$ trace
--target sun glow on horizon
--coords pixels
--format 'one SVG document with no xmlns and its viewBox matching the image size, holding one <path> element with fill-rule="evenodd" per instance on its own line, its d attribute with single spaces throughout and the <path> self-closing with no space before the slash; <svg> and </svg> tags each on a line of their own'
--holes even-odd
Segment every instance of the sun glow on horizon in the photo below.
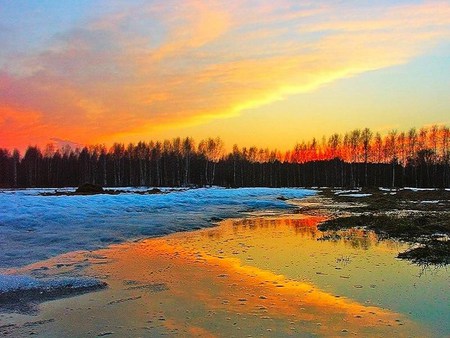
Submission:
<svg viewBox="0 0 450 338">
<path fill-rule="evenodd" d="M 269 138 L 273 147 L 286 149 L 302 139 L 348 130 L 362 124 L 354 112 L 362 107 L 360 114 L 370 120 L 366 125 L 378 131 L 388 123 L 402 129 L 441 122 L 449 123 L 444 116 L 450 107 L 448 96 L 449 84 L 445 82 L 450 66 L 450 6 L 446 1 L 398 2 L 376 5 L 331 4 L 325 1 L 305 4 L 284 0 L 275 4 L 264 1 L 257 5 L 244 1 L 206 3 L 194 0 L 165 4 L 159 1 L 145 4 L 106 2 L 100 0 L 88 16 L 83 5 L 67 2 L 62 6 L 49 3 L 45 13 L 40 6 L 9 3 L 0 13 L 3 31 L 0 41 L 4 47 L 0 53 L 0 147 L 21 149 L 36 144 L 42 147 L 54 138 L 80 144 L 124 142 L 185 136 L 197 138 L 220 135 L 229 146 L 236 142 L 265 146 Z M 402 87 L 412 87 L 417 92 L 410 96 L 418 108 L 412 111 L 402 95 Z M 372 73 L 380 74 L 377 85 L 373 87 Z M 389 103 L 382 101 L 390 87 L 391 99 Z M 435 78 L 423 78 L 435 68 Z M 404 125 L 404 114 L 409 114 L 408 126 Z M 403 81 L 397 81 L 399 70 Z"/>
</svg>

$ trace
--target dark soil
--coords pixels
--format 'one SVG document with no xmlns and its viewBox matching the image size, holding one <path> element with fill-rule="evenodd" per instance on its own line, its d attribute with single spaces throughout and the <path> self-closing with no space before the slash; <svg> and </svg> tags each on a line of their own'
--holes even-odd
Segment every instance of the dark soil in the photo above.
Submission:
<svg viewBox="0 0 450 338">
<path fill-rule="evenodd" d="M 413 262 L 417 264 L 424 265 L 432 264 L 435 265 L 448 265 L 450 262 L 450 241 L 443 241 L 433 240 L 428 243 L 420 247 L 414 248 L 402 253 L 399 253 L 398 258 L 411 260 Z"/>
<path fill-rule="evenodd" d="M 157 188 L 154 188 L 143 191 L 118 190 L 114 189 L 105 189 L 100 186 L 97 186 L 89 184 L 90 187 L 86 187 L 86 184 L 79 187 L 74 191 L 60 191 L 56 190 L 53 192 L 47 192 L 39 194 L 45 196 L 69 196 L 92 195 L 102 194 L 111 195 L 117 195 L 126 193 L 131 194 L 145 195 L 162 194 L 167 193 L 171 191 L 164 192 Z"/>
<path fill-rule="evenodd" d="M 323 190 L 321 195 L 332 200 L 338 205 L 347 203 L 356 204 L 354 208 L 342 210 L 342 213 L 336 212 L 334 216 L 319 225 L 319 230 L 337 231 L 342 229 L 355 228 L 364 228 L 376 232 L 382 238 L 394 238 L 420 246 L 399 254 L 397 258 L 406 259 L 418 264 L 447 265 L 450 261 L 450 242 L 448 238 L 450 234 L 450 191 L 440 190 L 415 191 L 407 189 L 401 189 L 389 191 L 382 191 L 378 189 L 362 189 L 357 193 L 366 194 L 371 194 L 370 196 L 360 197 L 345 196 L 345 193 L 340 194 L 330 189 Z"/>
<path fill-rule="evenodd" d="M 424 211 L 450 211 L 450 191 L 442 189 L 413 191 L 409 189 L 395 189 L 387 191 L 382 191 L 378 189 L 370 188 L 360 189 L 359 193 L 372 195 L 365 197 L 357 197 L 345 196 L 348 194 L 337 194 L 331 189 L 327 189 L 322 192 L 323 196 L 329 197 L 336 201 L 343 202 L 358 202 L 363 203 L 362 210 L 373 211 L 403 210 L 408 209 Z"/>
<path fill-rule="evenodd" d="M 38 288 L 24 290 L 22 289 L 0 293 L 0 312 L 13 313 L 17 313 L 33 315 L 38 311 L 38 305 L 43 302 L 67 297 L 71 297 L 103 289 L 108 286 L 105 282 L 97 283 L 99 284 L 75 288 L 69 285 L 63 287 L 46 289 Z"/>
<path fill-rule="evenodd" d="M 82 194 L 96 194 L 103 193 L 104 191 L 104 189 L 99 185 L 88 183 L 86 183 L 81 185 L 76 189 L 75 193 Z"/>
<path fill-rule="evenodd" d="M 319 226 L 319 230 L 323 231 L 328 230 L 337 230 L 355 227 L 363 227 L 369 230 L 372 230 L 379 234 L 408 241 L 413 241 L 422 237 L 432 236 L 437 233 L 442 234 L 450 234 L 450 220 L 448 215 L 426 215 L 420 214 L 416 216 L 411 216 L 403 217 L 384 215 L 369 215 L 365 214 L 358 216 L 341 217 L 326 221 Z"/>
</svg>

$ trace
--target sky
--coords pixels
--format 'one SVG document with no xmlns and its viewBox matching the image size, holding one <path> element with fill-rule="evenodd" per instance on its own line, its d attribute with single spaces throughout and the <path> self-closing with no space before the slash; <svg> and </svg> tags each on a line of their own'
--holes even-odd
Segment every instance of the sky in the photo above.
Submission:
<svg viewBox="0 0 450 338">
<path fill-rule="evenodd" d="M 44 146 L 49 143 L 78 145 L 124 143 L 190 136 L 198 141 L 203 138 L 220 136 L 229 149 L 233 145 L 267 147 L 285 150 L 304 140 L 366 127 L 382 133 L 436 124 L 450 124 L 450 1 L 355 1 L 228 0 L 224 1 L 172 0 L 158 1 L 72 0 L 56 1 L 0 0 L 0 147 L 24 149 L 29 145 Z"/>
</svg>

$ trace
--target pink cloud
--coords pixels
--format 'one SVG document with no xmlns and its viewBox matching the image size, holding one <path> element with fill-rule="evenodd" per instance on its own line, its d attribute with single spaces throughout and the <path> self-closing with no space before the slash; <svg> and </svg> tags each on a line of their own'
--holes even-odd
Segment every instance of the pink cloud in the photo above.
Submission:
<svg viewBox="0 0 450 338">
<path fill-rule="evenodd" d="M 446 2 L 426 2 L 422 4 L 369 9 L 362 7 L 350 10 L 316 2 L 254 2 L 249 1 L 209 2 L 190 0 L 164 4 L 138 6 L 91 21 L 75 30 L 62 33 L 38 53 L 14 60 L 14 71 L 0 73 L 0 104 L 2 108 L 1 123 L 13 129 L 7 138 L 21 142 L 28 142 L 33 133 L 38 140 L 43 139 L 42 130 L 47 130 L 48 137 L 69 138 L 78 143 L 111 141 L 117 136 L 150 137 L 152 131 L 237 115 L 247 108 L 256 107 L 293 94 L 309 91 L 336 80 L 373 70 L 405 63 L 443 41 L 448 41 L 450 34 L 450 5 Z"/>
</svg>

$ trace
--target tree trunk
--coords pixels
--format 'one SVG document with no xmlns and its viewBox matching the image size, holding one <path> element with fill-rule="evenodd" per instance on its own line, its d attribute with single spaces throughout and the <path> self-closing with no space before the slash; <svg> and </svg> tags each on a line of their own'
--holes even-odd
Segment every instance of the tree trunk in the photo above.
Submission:
<svg viewBox="0 0 450 338">
<path fill-rule="evenodd" d="M 395 186 L 395 163 L 393 160 L 392 169 L 392 188 L 396 187 Z"/>
<path fill-rule="evenodd" d="M 216 162 L 213 162 L 212 172 L 212 176 L 210 184 L 210 188 L 214 183 L 215 175 L 216 166 Z"/>
</svg>

